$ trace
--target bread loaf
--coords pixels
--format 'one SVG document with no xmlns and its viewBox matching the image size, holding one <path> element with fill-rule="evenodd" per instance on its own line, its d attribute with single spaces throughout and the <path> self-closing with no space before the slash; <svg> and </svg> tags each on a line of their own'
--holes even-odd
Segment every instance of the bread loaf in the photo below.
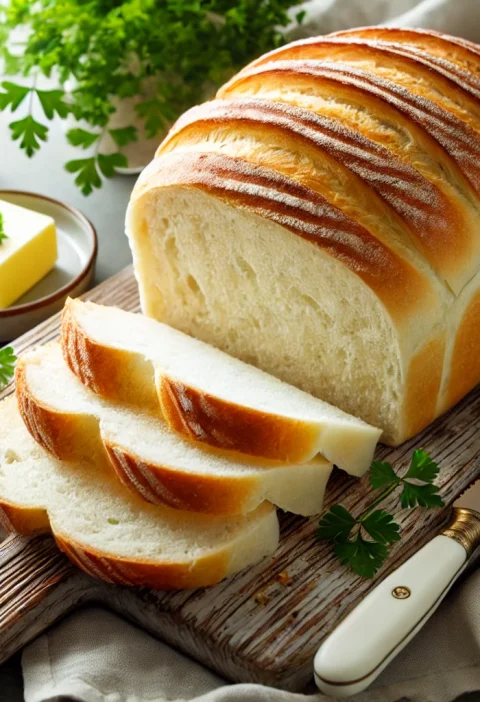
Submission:
<svg viewBox="0 0 480 702">
<path fill-rule="evenodd" d="M 300 41 L 284 46 L 250 64 L 219 91 L 217 99 L 195 108 L 179 119 L 138 181 L 128 209 L 127 225 L 144 312 L 258 367 L 383 429 L 383 441 L 395 445 L 421 430 L 480 381 L 480 227 L 480 48 L 469 42 L 423 30 L 368 28 Z"/>
<path fill-rule="evenodd" d="M 197 514 L 149 504 L 112 478 L 110 468 L 92 461 L 64 462 L 55 459 L 33 440 L 23 424 L 14 397 L 9 397 L 0 404 L 0 505 L 17 532 L 26 534 L 52 532 L 59 546 L 74 563 L 89 574 L 107 581 L 127 585 L 138 585 L 164 589 L 190 588 L 211 585 L 273 553 L 278 543 L 278 522 L 274 508 L 266 502 L 245 516 L 223 517 Z"/>
<path fill-rule="evenodd" d="M 70 368 L 84 384 L 104 397 L 160 412 L 171 428 L 189 440 L 209 445 L 222 450 L 290 463 L 306 462 L 320 454 L 352 475 L 362 476 L 370 466 L 380 431 L 277 379 L 181 332 L 142 316 L 117 309 L 69 299 L 65 307 L 62 323 L 62 345 L 65 358 Z"/>
</svg>

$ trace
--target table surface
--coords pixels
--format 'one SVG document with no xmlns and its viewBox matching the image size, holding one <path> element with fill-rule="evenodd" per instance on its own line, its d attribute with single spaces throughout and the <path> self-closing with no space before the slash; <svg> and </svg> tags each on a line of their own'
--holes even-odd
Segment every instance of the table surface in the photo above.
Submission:
<svg viewBox="0 0 480 702">
<path fill-rule="evenodd" d="M 74 176 L 64 171 L 64 162 L 79 157 L 78 151 L 67 144 L 62 128 L 58 121 L 52 121 L 48 140 L 33 158 L 28 158 L 20 149 L 17 142 L 11 141 L 8 123 L 14 119 L 10 113 L 0 112 L 0 189 L 14 189 L 34 192 L 46 195 L 62 201 L 77 208 L 90 219 L 97 231 L 99 242 L 99 250 L 96 272 L 95 283 L 99 283 L 119 271 L 131 262 L 131 254 L 124 231 L 124 217 L 130 193 L 138 176 L 117 176 L 104 182 L 103 187 L 87 197 L 83 196 L 74 183 Z M 6 702 L 23 702 L 23 696 L 20 657 L 17 656 L 0 668 L 0 686 L 3 691 L 2 698 Z"/>
</svg>

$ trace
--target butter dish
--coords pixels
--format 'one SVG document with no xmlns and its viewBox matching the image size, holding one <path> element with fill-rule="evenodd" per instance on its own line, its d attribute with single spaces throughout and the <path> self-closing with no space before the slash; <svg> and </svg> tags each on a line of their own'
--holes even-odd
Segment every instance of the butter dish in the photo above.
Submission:
<svg viewBox="0 0 480 702">
<path fill-rule="evenodd" d="M 46 196 L 14 190 L 0 190 L 0 201 L 23 207 L 51 218 L 55 221 L 57 237 L 57 259 L 53 269 L 11 305 L 0 310 L 0 345 L 22 334 L 61 309 L 67 297 L 75 297 L 89 288 L 93 278 L 97 253 L 97 236 L 94 228 L 87 218 L 74 208 Z"/>
</svg>

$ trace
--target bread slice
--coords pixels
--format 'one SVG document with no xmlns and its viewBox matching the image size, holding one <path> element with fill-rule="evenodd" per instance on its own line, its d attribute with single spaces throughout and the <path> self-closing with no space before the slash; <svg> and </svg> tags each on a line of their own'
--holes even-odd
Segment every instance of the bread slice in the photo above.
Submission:
<svg viewBox="0 0 480 702">
<path fill-rule="evenodd" d="M 369 467 L 381 431 L 247 364 L 165 325 L 139 315 L 76 300 L 69 300 L 65 306 L 62 330 L 64 355 L 70 367 L 82 381 L 96 392 L 113 399 L 136 403 L 138 399 L 152 406 L 156 401 L 153 376 L 164 417 L 170 426 L 185 437 L 222 449 L 280 461 L 297 463 L 307 461 L 319 453 L 351 474 L 361 476 Z"/>
<path fill-rule="evenodd" d="M 0 505 L 17 531 L 27 534 L 51 531 L 60 547 L 72 561 L 89 574 L 107 581 L 124 585 L 139 585 L 163 589 L 191 588 L 211 585 L 273 553 L 278 543 L 278 522 L 274 508 L 266 502 L 247 515 L 227 518 L 196 514 L 148 504 L 113 478 L 110 470 L 91 461 L 65 463 L 54 458 L 38 445 L 26 430 L 12 396 L 0 403 Z"/>
<path fill-rule="evenodd" d="M 106 401 L 84 386 L 66 366 L 59 346 L 49 346 L 25 355 L 17 366 L 17 399 L 25 424 L 36 441 L 61 460 L 81 460 L 94 456 L 97 462 L 108 464 L 108 456 L 117 475 L 125 485 L 148 501 L 157 504 L 166 504 L 174 508 L 220 515 L 245 513 L 257 508 L 265 499 L 287 510 L 303 515 L 317 514 L 322 510 L 324 490 L 333 466 L 320 456 L 303 465 L 280 465 L 271 461 L 230 460 L 225 454 L 207 452 L 197 445 L 186 441 L 170 430 L 162 419 L 138 408 L 128 408 Z"/>
</svg>

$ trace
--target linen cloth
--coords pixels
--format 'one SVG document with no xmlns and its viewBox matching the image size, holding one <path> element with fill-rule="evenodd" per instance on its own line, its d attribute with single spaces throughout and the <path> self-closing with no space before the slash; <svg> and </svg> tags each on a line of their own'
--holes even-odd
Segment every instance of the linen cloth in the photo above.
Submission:
<svg viewBox="0 0 480 702">
<path fill-rule="evenodd" d="M 292 694 L 253 684 L 234 685 L 113 614 L 98 608 L 91 608 L 74 614 L 28 646 L 23 653 L 23 668 L 26 702 L 51 702 L 68 699 L 91 702 L 325 702 L 330 699 L 310 689 L 310 694 Z M 459 584 L 420 633 L 383 673 L 369 690 L 352 698 L 353 702 L 451 702 L 463 693 L 478 691 L 471 699 L 480 699 L 480 573 L 476 571 Z M 433 28 L 480 42 L 480 0 L 330 0 L 313 0 L 301 6 L 308 11 L 304 27 L 292 31 L 292 36 L 322 34 L 349 27 L 371 24 L 385 24 Z"/>
</svg>

